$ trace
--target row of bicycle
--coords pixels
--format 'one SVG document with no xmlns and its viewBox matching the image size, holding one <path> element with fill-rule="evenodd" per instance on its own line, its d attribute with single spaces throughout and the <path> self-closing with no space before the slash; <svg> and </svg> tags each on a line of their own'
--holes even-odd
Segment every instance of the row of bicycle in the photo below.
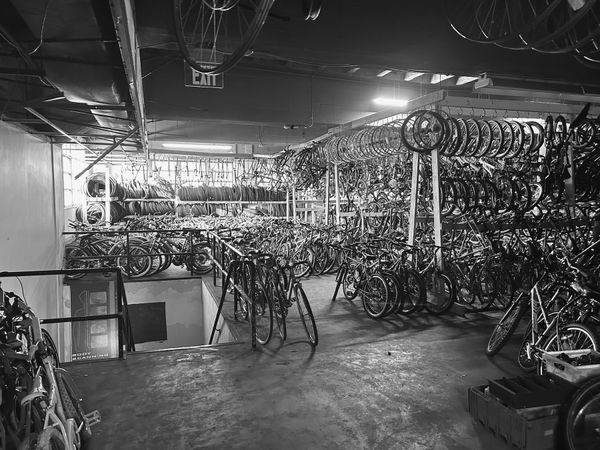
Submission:
<svg viewBox="0 0 600 450">
<path fill-rule="evenodd" d="M 8 450 L 23 449 L 49 450 L 54 449 L 77 449 L 92 436 L 90 426 L 101 420 L 98 411 L 85 415 L 81 402 L 81 396 L 75 384 L 67 371 L 60 367 L 59 354 L 52 338 L 48 332 L 40 327 L 39 320 L 23 299 L 10 292 L 5 292 L 0 289 L 1 298 L 0 309 L 0 384 L 1 388 L 0 407 L 2 413 L 0 423 L 0 448 Z"/>
</svg>

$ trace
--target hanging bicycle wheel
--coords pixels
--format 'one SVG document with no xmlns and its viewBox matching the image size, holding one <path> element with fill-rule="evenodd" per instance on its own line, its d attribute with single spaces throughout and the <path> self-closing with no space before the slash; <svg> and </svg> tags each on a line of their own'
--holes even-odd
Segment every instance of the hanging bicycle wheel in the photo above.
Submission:
<svg viewBox="0 0 600 450">
<path fill-rule="evenodd" d="M 173 9 L 175 33 L 180 51 L 186 62 L 197 71 L 204 74 L 222 74 L 234 67 L 250 50 L 262 28 L 270 10 L 275 0 L 173 0 Z"/>
</svg>

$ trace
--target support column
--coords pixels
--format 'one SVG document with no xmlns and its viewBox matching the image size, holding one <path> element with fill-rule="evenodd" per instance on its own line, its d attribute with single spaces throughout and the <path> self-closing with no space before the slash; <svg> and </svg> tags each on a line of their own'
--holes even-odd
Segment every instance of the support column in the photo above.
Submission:
<svg viewBox="0 0 600 450">
<path fill-rule="evenodd" d="M 441 204 L 441 195 L 439 169 L 439 152 L 437 149 L 432 151 L 431 155 L 432 167 L 432 189 L 433 211 L 434 233 L 434 242 L 436 246 L 436 261 L 439 268 L 443 270 L 442 238 Z"/>
<path fill-rule="evenodd" d="M 419 181 L 420 173 L 419 175 L 420 155 L 418 152 L 412 152 L 412 174 L 410 198 L 410 203 L 408 231 L 408 245 L 413 246 L 414 244 L 416 227 L 417 215 L 418 195 Z"/>
<path fill-rule="evenodd" d="M 340 203 L 339 180 L 339 172 L 338 163 L 334 163 L 334 183 L 335 191 L 336 213 L 336 225 L 340 225 Z"/>
<path fill-rule="evenodd" d="M 292 186 L 292 206 L 293 220 L 296 220 L 297 216 L 296 215 L 297 210 L 296 207 L 296 193 L 295 186 Z"/>
<path fill-rule="evenodd" d="M 330 195 L 330 169 L 329 165 L 328 165 L 325 176 L 325 203 L 324 222 L 326 226 L 329 224 L 329 217 Z"/>
</svg>

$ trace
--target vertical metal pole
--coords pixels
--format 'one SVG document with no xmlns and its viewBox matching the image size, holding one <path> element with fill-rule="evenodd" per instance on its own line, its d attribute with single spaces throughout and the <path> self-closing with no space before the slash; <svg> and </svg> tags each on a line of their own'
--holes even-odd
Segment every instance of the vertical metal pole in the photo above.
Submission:
<svg viewBox="0 0 600 450">
<path fill-rule="evenodd" d="M 120 360 L 125 358 L 123 333 L 125 329 L 124 322 L 125 318 L 123 314 L 122 293 L 122 280 L 120 274 L 120 270 L 121 269 L 117 268 L 115 273 L 117 278 L 116 282 L 117 286 L 117 313 L 119 316 L 117 320 L 118 344 L 118 356 Z"/>
<path fill-rule="evenodd" d="M 410 201 L 408 239 L 408 245 L 413 246 L 414 244 L 416 227 L 418 198 L 419 176 L 420 154 L 417 152 L 413 152 L 412 157 L 412 177 L 411 184 Z"/>
<path fill-rule="evenodd" d="M 568 144 L 567 153 L 569 161 L 569 167 L 568 165 L 570 176 L 564 181 L 565 185 L 565 196 L 571 219 L 575 218 L 575 186 L 574 181 L 575 165 L 573 157 L 573 150 L 572 145 Z"/>
<path fill-rule="evenodd" d="M 105 193 L 104 197 L 105 209 L 105 225 L 108 229 L 111 223 L 110 204 L 111 200 L 110 191 L 110 166 L 107 164 L 105 167 Z"/>
<path fill-rule="evenodd" d="M 129 230 L 126 230 L 126 248 L 127 268 L 127 274 L 129 278 L 131 275 L 131 268 L 130 247 L 130 234 Z"/>
<path fill-rule="evenodd" d="M 334 163 L 334 185 L 335 189 L 336 215 L 336 225 L 340 225 L 340 202 L 339 179 L 339 174 L 338 163 Z"/>
<path fill-rule="evenodd" d="M 296 206 L 296 193 L 295 186 L 292 186 L 292 206 L 293 220 L 296 220 L 297 209 Z"/>
<path fill-rule="evenodd" d="M 286 220 L 288 220 L 289 222 L 290 216 L 290 191 L 288 187 L 286 190 Z"/>
<path fill-rule="evenodd" d="M 436 259 L 438 267 L 443 270 L 442 236 L 441 207 L 441 194 L 440 185 L 439 162 L 439 152 L 437 149 L 432 151 L 431 155 L 432 167 L 432 189 L 433 211 L 434 233 L 434 240 L 436 247 Z"/>
<path fill-rule="evenodd" d="M 330 166 L 328 165 L 325 176 L 325 202 L 324 221 L 325 225 L 329 225 L 329 217 L 330 195 Z"/>
</svg>

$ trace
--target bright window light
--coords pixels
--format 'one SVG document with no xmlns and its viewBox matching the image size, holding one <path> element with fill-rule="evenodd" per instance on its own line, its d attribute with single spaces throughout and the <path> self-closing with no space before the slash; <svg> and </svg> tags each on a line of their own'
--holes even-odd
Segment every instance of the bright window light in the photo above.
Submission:
<svg viewBox="0 0 600 450">
<path fill-rule="evenodd" d="M 478 77 L 465 76 L 461 76 L 457 78 L 456 84 L 457 86 L 462 85 L 478 80 Z"/>
<path fill-rule="evenodd" d="M 424 74 L 423 72 L 417 72 L 410 71 L 406 72 L 404 79 L 406 81 L 410 81 Z"/>
<path fill-rule="evenodd" d="M 407 105 L 408 104 L 408 100 L 404 99 L 398 99 L 386 97 L 377 97 L 372 101 L 376 104 L 382 106 L 387 106 L 402 107 Z"/>
<path fill-rule="evenodd" d="M 173 149 L 199 150 L 229 151 L 232 149 L 232 145 L 218 144 L 191 143 L 166 142 L 161 144 L 164 148 Z"/>
<path fill-rule="evenodd" d="M 437 74 L 433 74 L 430 83 L 432 84 L 436 84 L 451 78 L 455 75 Z"/>
<path fill-rule="evenodd" d="M 384 77 L 392 72 L 392 70 L 389 70 L 387 69 L 382 71 L 377 74 L 377 77 Z"/>
</svg>

